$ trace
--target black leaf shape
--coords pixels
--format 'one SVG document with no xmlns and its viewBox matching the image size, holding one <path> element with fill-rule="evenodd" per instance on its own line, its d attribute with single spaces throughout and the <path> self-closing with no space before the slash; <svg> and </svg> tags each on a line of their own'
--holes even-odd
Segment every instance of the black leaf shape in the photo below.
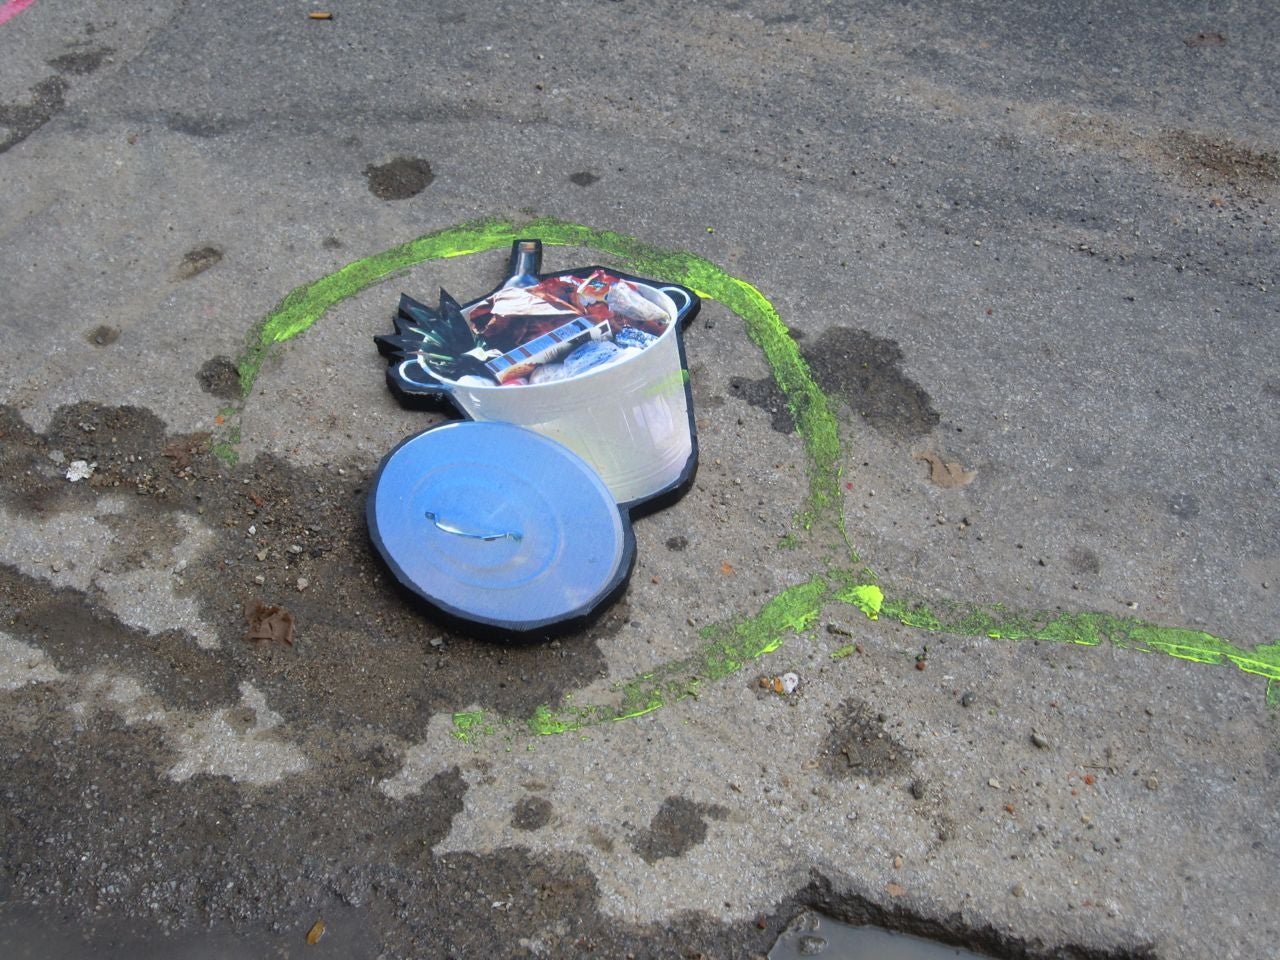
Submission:
<svg viewBox="0 0 1280 960">
<path fill-rule="evenodd" d="M 375 341 L 381 354 L 394 363 L 410 359 L 419 359 L 440 376 L 452 380 L 469 373 L 492 379 L 482 362 L 469 352 L 483 345 L 470 328 L 457 301 L 442 289 L 438 308 L 434 309 L 406 295 L 401 295 L 397 314 L 394 318 L 395 333 L 374 336 Z"/>
</svg>

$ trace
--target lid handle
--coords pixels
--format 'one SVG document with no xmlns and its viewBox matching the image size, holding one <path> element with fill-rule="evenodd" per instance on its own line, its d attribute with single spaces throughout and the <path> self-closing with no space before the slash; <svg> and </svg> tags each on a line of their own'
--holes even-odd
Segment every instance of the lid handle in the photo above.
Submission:
<svg viewBox="0 0 1280 960">
<path fill-rule="evenodd" d="M 435 513 L 431 511 L 425 511 L 425 518 L 431 521 L 440 531 L 453 535 L 489 542 L 506 539 L 518 542 L 522 540 L 522 534 L 518 531 L 490 533 L 472 532 L 463 530 L 442 519 Z"/>
</svg>

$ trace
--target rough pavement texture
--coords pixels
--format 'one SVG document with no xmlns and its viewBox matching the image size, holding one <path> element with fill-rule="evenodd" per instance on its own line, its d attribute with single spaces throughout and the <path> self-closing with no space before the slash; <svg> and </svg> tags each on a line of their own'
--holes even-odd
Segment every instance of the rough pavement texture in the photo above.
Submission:
<svg viewBox="0 0 1280 960">
<path fill-rule="evenodd" d="M 1245 651 L 1276 642 L 1280 605 L 1280 466 L 1276 225 L 1280 164 L 1275 83 L 1280 24 L 1262 1 L 1211 13 L 1168 2 L 1132 9 L 1082 4 L 564 3 L 538 10 L 503 3 L 345 4 L 322 22 L 298 7 L 160 1 L 121 9 L 39 0 L 0 27 L 0 523 L 0 954 L 81 956 L 753 956 L 805 907 L 969 944 L 1001 957 L 1261 957 L 1276 951 L 1280 745 L 1264 679 L 1232 667 L 1125 649 L 932 631 L 836 601 L 778 633 L 782 646 L 642 717 L 537 737 L 527 719 L 618 698 L 620 684 L 705 655 L 704 626 L 744 624 L 770 600 L 851 559 L 831 527 L 793 528 L 808 495 L 806 446 L 767 361 L 733 311 L 710 301 L 685 336 L 703 459 L 694 488 L 675 506 L 637 522 L 638 562 L 628 592 L 593 628 L 555 642 L 508 648 L 449 634 L 404 601 L 368 546 L 363 511 L 368 482 L 387 449 L 440 417 L 395 406 L 371 337 L 388 331 L 397 293 L 480 295 L 502 277 L 505 250 L 428 262 L 366 288 L 269 353 L 247 397 L 236 367 L 260 321 L 292 290 L 354 261 L 466 220 L 556 217 L 702 255 L 768 296 L 840 422 L 841 513 L 851 542 L 885 583 L 926 602 L 1104 614 L 1207 632 Z M 246 642 L 246 610 L 261 602 L 294 614 L 294 643 Z M 547 248 L 547 270 L 604 260 L 590 247 Z M 759 683 L 790 670 L 802 679 L 792 697 Z"/>
</svg>

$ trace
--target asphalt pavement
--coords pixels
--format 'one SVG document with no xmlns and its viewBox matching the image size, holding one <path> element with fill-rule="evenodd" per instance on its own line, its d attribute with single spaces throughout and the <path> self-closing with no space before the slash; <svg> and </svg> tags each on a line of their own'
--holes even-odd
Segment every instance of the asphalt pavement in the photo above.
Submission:
<svg viewBox="0 0 1280 960">
<path fill-rule="evenodd" d="M 1013 957 L 1263 958 L 1280 950 L 1274 895 L 1280 876 L 1280 259 L 1278 249 L 1280 24 L 1270 3 L 782 3 L 213 3 L 0 1 L 0 760 L 0 955 L 23 957 L 761 957 L 805 910 Z M 697 290 L 703 307 L 682 335 L 700 459 L 682 499 L 634 522 L 637 560 L 625 592 L 587 628 L 519 646 L 472 638 L 408 601 L 369 542 L 364 506 L 380 462 L 401 440 L 450 416 L 397 404 L 372 337 L 391 332 L 398 296 L 478 298 L 502 281 L 515 238 L 543 239 L 547 272 L 597 264 Z M 289 613 L 291 633 L 249 640 L 270 607 Z"/>
</svg>

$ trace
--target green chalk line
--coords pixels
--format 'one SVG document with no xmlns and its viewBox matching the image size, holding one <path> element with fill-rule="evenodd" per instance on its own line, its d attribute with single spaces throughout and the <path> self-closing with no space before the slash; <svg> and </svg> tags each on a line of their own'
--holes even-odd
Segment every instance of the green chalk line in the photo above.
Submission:
<svg viewBox="0 0 1280 960">
<path fill-rule="evenodd" d="M 788 589 L 765 604 L 756 616 L 701 631 L 705 643 L 695 655 L 666 664 L 617 685 L 618 703 L 567 707 L 559 712 L 543 705 L 527 725 L 530 733 L 547 735 L 641 715 L 694 696 L 702 685 L 736 674 L 750 662 L 780 648 L 789 637 L 801 634 L 831 605 L 850 605 L 872 620 L 880 617 L 931 632 L 1017 641 L 1028 640 L 1096 646 L 1106 642 L 1121 649 L 1164 654 L 1192 662 L 1235 665 L 1239 670 L 1267 679 L 1267 703 L 1275 707 L 1280 689 L 1280 641 L 1247 650 L 1203 631 L 1161 626 L 1141 620 L 1100 613 L 1069 613 L 1013 610 L 998 604 L 987 606 L 946 603 L 930 605 L 909 597 L 886 597 L 880 585 L 856 582 L 861 570 L 833 570 Z M 829 654 L 834 661 L 846 658 L 855 648 L 849 644 Z"/>
<path fill-rule="evenodd" d="M 522 223 L 491 219 L 473 221 L 429 234 L 376 255 L 355 261 L 332 274 L 291 291 L 252 332 L 249 346 L 239 362 L 242 398 L 248 397 L 270 348 L 305 331 L 333 305 L 406 268 L 428 260 L 455 257 L 508 246 L 519 237 L 539 237 L 545 244 L 582 246 L 621 259 L 631 272 L 685 285 L 706 299 L 717 300 L 743 320 L 750 338 L 761 348 L 786 399 L 806 449 L 809 486 L 807 504 L 797 518 L 799 526 L 809 531 L 821 522 L 835 527 L 854 567 L 820 573 L 768 600 L 754 616 L 701 629 L 699 651 L 617 684 L 611 702 L 592 705 L 541 706 L 525 721 L 489 718 L 481 710 L 454 714 L 454 736 L 468 743 L 515 724 L 536 735 L 553 735 L 647 714 L 665 705 L 698 696 L 703 686 L 731 676 L 807 629 L 829 604 L 851 605 L 872 620 L 881 616 L 915 629 L 972 636 L 1096 645 L 1106 642 L 1125 649 L 1163 653 L 1186 661 L 1226 664 L 1267 679 L 1266 703 L 1280 709 L 1280 642 L 1246 650 L 1211 634 L 1097 613 L 1051 613 L 958 603 L 929 604 L 909 597 L 887 597 L 873 572 L 861 564 L 845 530 L 842 507 L 839 430 L 832 409 L 771 302 L 756 288 L 696 254 L 661 249 L 629 236 L 543 217 Z M 233 425 L 218 446 L 221 457 L 234 459 L 240 426 Z"/>
<path fill-rule="evenodd" d="M 1018 641 L 1029 640 L 1095 646 L 1105 643 L 1127 650 L 1161 653 L 1187 661 L 1211 664 L 1233 664 L 1243 672 L 1267 678 L 1269 685 L 1280 681 L 1280 642 L 1260 645 L 1250 650 L 1203 631 L 1162 626 L 1139 619 L 1095 612 L 1018 611 L 999 604 L 984 606 L 947 602 L 930 604 L 918 599 L 906 597 L 885 600 L 880 615 L 911 627 L 936 632 Z"/>
</svg>

